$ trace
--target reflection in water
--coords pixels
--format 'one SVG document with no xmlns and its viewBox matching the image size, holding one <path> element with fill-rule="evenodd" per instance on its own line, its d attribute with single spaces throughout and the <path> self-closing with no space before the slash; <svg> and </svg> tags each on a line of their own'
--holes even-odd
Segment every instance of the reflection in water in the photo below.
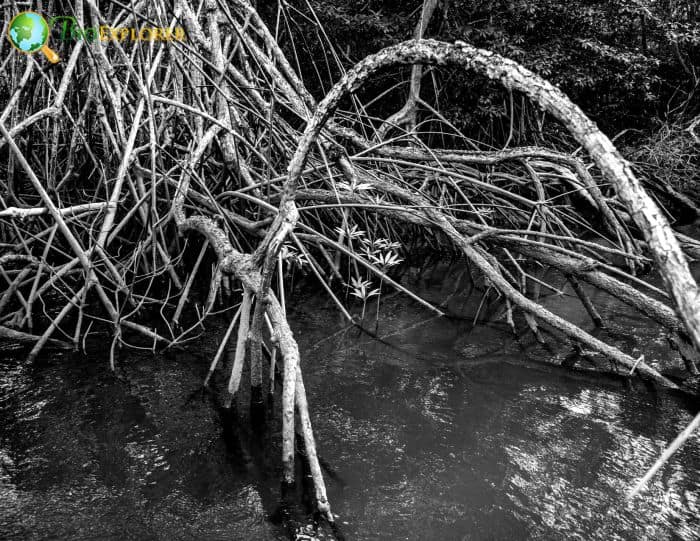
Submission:
<svg viewBox="0 0 700 541">
<path fill-rule="evenodd" d="M 208 400 L 186 400 L 201 380 L 201 368 L 194 359 L 155 361 L 149 356 L 134 356 L 122 362 L 126 379 L 116 379 L 109 373 L 104 360 L 96 356 L 88 360 L 56 356 L 49 364 L 32 369 L 7 356 L 0 367 L 0 415 L 3 421 L 0 436 L 0 539 L 242 539 L 245 531 L 254 539 L 286 539 L 268 520 L 257 478 L 250 475 L 245 467 L 230 460 L 218 417 Z"/>
<path fill-rule="evenodd" d="M 327 476 L 330 499 L 346 539 L 476 540 L 499 539 L 698 539 L 700 535 L 700 445 L 696 435 L 657 476 L 642 497 L 628 503 L 623 496 L 670 440 L 691 420 L 694 406 L 681 397 L 585 371 L 573 372 L 551 365 L 571 353 L 551 336 L 552 350 L 539 346 L 527 333 L 516 340 L 498 314 L 498 305 L 485 302 L 481 317 L 490 322 L 471 328 L 476 302 L 466 293 L 450 298 L 449 310 L 465 315 L 465 320 L 437 319 L 399 297 L 385 297 L 378 341 L 353 329 L 343 331 L 335 309 L 322 298 L 306 298 L 291 320 L 300 343 L 310 405 L 321 456 L 336 474 Z M 121 361 L 123 379 L 111 377 L 98 354 L 87 360 L 56 357 L 33 369 L 8 356 L 0 365 L 0 539 L 288 539 L 278 516 L 278 449 L 272 446 L 269 457 L 259 458 L 261 445 L 243 431 L 233 434 L 210 399 L 191 398 L 218 343 L 213 339 L 196 358 L 156 359 L 135 354 Z M 656 328 L 644 327 L 622 306 L 600 295 L 593 300 L 612 324 L 607 337 L 631 352 L 635 347 L 668 366 L 678 363 Z M 444 274 L 417 282 L 421 294 L 437 303 L 456 290 Z M 585 315 L 566 297 L 552 296 L 545 302 L 585 326 Z M 273 422 L 269 441 L 279 439 Z"/>
<path fill-rule="evenodd" d="M 531 425 L 518 443 L 506 445 L 506 453 L 513 466 L 507 480 L 524 496 L 513 496 L 511 501 L 522 510 L 535 513 L 546 529 L 578 534 L 582 539 L 640 538 L 665 539 L 673 532 L 681 539 L 695 539 L 697 523 L 692 509 L 679 506 L 675 509 L 668 506 L 669 501 L 682 502 L 680 497 L 697 483 L 697 474 L 686 475 L 677 460 L 670 469 L 679 474 L 656 486 L 647 497 L 628 504 L 622 498 L 635 474 L 640 475 L 663 448 L 664 440 L 636 434 L 620 421 L 624 410 L 620 403 L 625 399 L 621 395 L 605 390 L 584 390 L 569 396 L 543 395 L 539 389 L 525 389 L 531 402 L 562 407 L 543 422 Z M 567 435 L 566 439 L 549 440 L 553 434 Z"/>
</svg>

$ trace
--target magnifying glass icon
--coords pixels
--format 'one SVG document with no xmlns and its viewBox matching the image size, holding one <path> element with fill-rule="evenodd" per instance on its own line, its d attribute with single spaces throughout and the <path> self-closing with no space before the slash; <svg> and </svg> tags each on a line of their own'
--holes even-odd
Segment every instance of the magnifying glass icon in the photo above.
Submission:
<svg viewBox="0 0 700 541">
<path fill-rule="evenodd" d="M 19 13 L 13 17 L 9 24 L 7 33 L 9 41 L 19 51 L 26 54 L 32 54 L 40 50 L 50 62 L 55 64 L 61 60 L 56 52 L 48 46 L 48 41 L 50 34 L 50 29 L 48 24 L 42 15 L 32 11 L 25 11 Z"/>
</svg>

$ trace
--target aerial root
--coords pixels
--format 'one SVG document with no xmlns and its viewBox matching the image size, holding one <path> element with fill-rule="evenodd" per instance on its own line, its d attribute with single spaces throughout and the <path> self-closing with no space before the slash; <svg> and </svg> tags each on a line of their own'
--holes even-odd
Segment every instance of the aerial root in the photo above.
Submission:
<svg viewBox="0 0 700 541">
<path fill-rule="evenodd" d="M 246 288 L 243 294 L 243 298 L 240 310 L 240 321 L 238 331 L 235 351 L 232 365 L 230 378 L 227 387 L 227 396 L 225 402 L 225 407 L 230 408 L 235 397 L 239 389 L 248 340 L 248 333 L 250 322 L 250 315 L 252 299 L 252 292 Z"/>
</svg>

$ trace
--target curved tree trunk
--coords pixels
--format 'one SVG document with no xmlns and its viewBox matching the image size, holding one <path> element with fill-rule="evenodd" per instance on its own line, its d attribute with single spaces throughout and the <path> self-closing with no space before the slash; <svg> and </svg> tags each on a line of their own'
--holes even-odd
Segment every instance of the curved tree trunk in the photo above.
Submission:
<svg viewBox="0 0 700 541">
<path fill-rule="evenodd" d="M 499 82 L 507 89 L 520 91 L 559 120 L 588 152 L 608 180 L 615 188 L 646 240 L 667 288 L 673 299 L 676 310 L 696 348 L 700 351 L 700 293 L 681 249 L 666 219 L 653 201 L 646 193 L 633 173 L 629 164 L 619 153 L 611 142 L 582 111 L 557 88 L 518 64 L 488 51 L 478 49 L 463 43 L 454 45 L 431 40 L 405 42 L 383 50 L 361 61 L 327 94 L 309 123 L 289 166 L 289 176 L 285 186 L 285 206 L 289 205 L 311 148 L 342 97 L 357 90 L 378 70 L 393 65 L 422 63 L 440 65 L 458 65 Z"/>
</svg>

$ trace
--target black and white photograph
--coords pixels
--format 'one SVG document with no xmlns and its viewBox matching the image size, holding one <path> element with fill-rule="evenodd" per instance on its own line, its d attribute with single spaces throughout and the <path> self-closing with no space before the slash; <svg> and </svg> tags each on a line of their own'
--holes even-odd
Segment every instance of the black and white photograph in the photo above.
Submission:
<svg viewBox="0 0 700 541">
<path fill-rule="evenodd" d="M 0 541 L 698 541 L 700 532 L 700 0 L 0 0 Z"/>
</svg>

